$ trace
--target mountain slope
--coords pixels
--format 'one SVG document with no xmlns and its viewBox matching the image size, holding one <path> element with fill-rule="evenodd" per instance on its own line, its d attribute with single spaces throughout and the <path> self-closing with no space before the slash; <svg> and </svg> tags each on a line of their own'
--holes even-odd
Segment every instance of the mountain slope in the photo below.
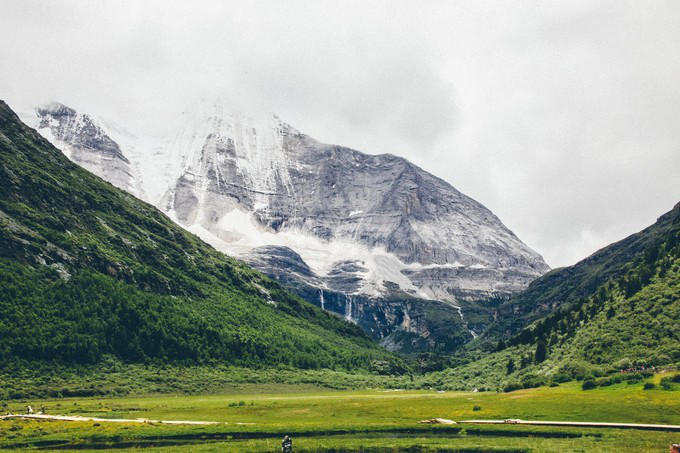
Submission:
<svg viewBox="0 0 680 453">
<path fill-rule="evenodd" d="M 218 252 L 172 222 L 157 209 L 110 185 L 74 164 L 36 132 L 24 125 L 5 103 L 0 101 L 0 360 L 4 366 L 16 360 L 52 360 L 93 364 L 108 354 L 129 361 L 184 361 L 194 363 L 217 361 L 236 365 L 253 366 L 286 364 L 306 368 L 331 367 L 370 369 L 376 361 L 401 366 L 400 361 L 377 347 L 356 327 L 320 310 L 283 290 L 279 285 L 241 263 Z"/>
<path fill-rule="evenodd" d="M 77 163 L 159 207 L 173 219 L 217 248 L 254 266 L 312 303 L 359 323 L 374 338 L 401 349 L 414 347 L 395 340 L 402 333 L 415 334 L 424 348 L 451 351 L 472 338 L 486 320 L 471 324 L 460 317 L 477 309 L 473 301 L 507 297 L 519 291 L 549 269 L 541 257 L 520 241 L 492 212 L 448 184 L 402 158 L 392 155 L 369 155 L 344 147 L 320 143 L 274 116 L 253 117 L 218 106 L 186 114 L 168 136 L 157 141 L 143 141 L 65 106 L 54 103 L 37 111 L 37 119 L 25 119 Z M 293 256 L 305 273 L 287 273 L 285 256 Z M 428 315 L 437 312 L 450 320 L 446 329 L 432 328 L 439 320 Z M 106 144 L 100 160 L 92 157 L 97 142 Z M 118 144 L 121 154 L 112 153 L 105 137 Z M 426 322 L 409 323 L 410 318 Z M 119 175 L 134 175 L 127 180 Z"/>
<path fill-rule="evenodd" d="M 582 358 L 591 363 L 612 363 L 617 359 L 643 360 L 652 364 L 663 364 L 680 360 L 680 335 L 675 327 L 680 319 L 680 202 L 673 210 L 663 216 L 652 226 L 591 256 L 589 260 L 611 258 L 613 252 L 620 254 L 627 247 L 632 256 L 625 262 L 619 262 L 618 273 L 606 275 L 601 271 L 602 278 L 606 278 L 588 298 L 581 298 L 533 324 L 511 339 L 507 344 L 544 343 L 549 354 L 551 346 L 559 350 L 556 355 Z"/>
<path fill-rule="evenodd" d="M 550 378 L 555 380 L 582 379 L 590 375 L 597 376 L 631 368 L 680 364 L 680 331 L 676 328 L 680 323 L 680 202 L 672 211 L 660 217 L 656 223 L 642 231 L 601 250 L 574 266 L 557 271 L 542 278 L 508 304 L 526 301 L 541 303 L 560 297 L 562 301 L 553 312 L 538 319 L 511 337 L 500 341 L 495 352 L 470 351 L 470 356 L 477 359 L 457 369 L 441 374 L 439 378 L 475 386 L 517 382 L 525 386 L 540 384 Z M 534 310 L 529 316 L 540 316 L 539 310 Z"/>
<path fill-rule="evenodd" d="M 672 234 L 677 228 L 680 207 L 676 205 L 673 210 L 660 217 L 654 224 L 643 230 L 598 251 L 573 266 L 556 269 L 537 279 L 525 290 L 499 306 L 496 311 L 497 322 L 488 331 L 494 336 L 512 335 L 533 321 L 565 306 L 581 302 L 594 294 L 601 285 L 611 279 L 617 279 L 626 273 L 635 262 L 639 258 L 668 234 Z"/>
</svg>

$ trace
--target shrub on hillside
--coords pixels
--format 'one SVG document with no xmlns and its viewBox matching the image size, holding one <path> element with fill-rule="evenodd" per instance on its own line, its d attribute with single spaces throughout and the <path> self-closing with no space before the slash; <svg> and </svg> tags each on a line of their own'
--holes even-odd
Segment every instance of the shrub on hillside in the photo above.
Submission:
<svg viewBox="0 0 680 453">
<path fill-rule="evenodd" d="M 644 384 L 643 389 L 646 390 L 652 390 L 656 388 L 656 386 L 654 383 L 648 382 Z"/>
<path fill-rule="evenodd" d="M 624 381 L 628 382 L 630 384 L 639 382 L 646 378 L 652 377 L 653 376 L 653 372 L 649 371 L 643 371 L 641 372 L 624 374 Z"/>
<path fill-rule="evenodd" d="M 608 386 L 619 383 L 624 382 L 627 375 L 623 374 L 617 374 L 604 378 L 603 378 L 597 383 L 601 386 Z"/>
<path fill-rule="evenodd" d="M 611 372 L 617 372 L 621 370 L 629 369 L 633 366 L 633 362 L 627 357 L 625 357 L 613 363 L 610 368 Z"/>
<path fill-rule="evenodd" d="M 547 383 L 547 379 L 545 376 L 533 375 L 530 374 L 523 377 L 521 383 L 523 388 L 534 388 L 546 385 Z"/>
<path fill-rule="evenodd" d="M 584 380 L 590 376 L 597 377 L 602 375 L 602 370 L 598 367 L 589 363 L 581 361 L 567 361 L 561 365 L 557 371 L 557 374 L 569 376 L 570 380 Z"/>
<path fill-rule="evenodd" d="M 648 371 L 642 371 L 644 372 L 630 373 L 619 373 L 609 376 L 596 379 L 592 376 L 587 376 L 585 380 L 591 380 L 595 382 L 596 386 L 605 387 L 625 382 L 629 384 L 637 383 L 653 375 L 653 373 Z"/>
<path fill-rule="evenodd" d="M 672 362 L 671 358 L 667 355 L 659 352 L 656 353 L 651 355 L 647 361 L 646 365 L 652 365 L 656 366 L 665 365 Z"/>
<path fill-rule="evenodd" d="M 571 376 L 565 373 L 557 373 L 551 376 L 551 381 L 554 382 L 559 383 L 563 383 L 568 382 L 572 380 Z"/>
<path fill-rule="evenodd" d="M 514 382 L 510 382 L 505 385 L 503 389 L 504 392 L 510 392 L 518 390 L 523 388 L 523 387 L 519 382 L 515 381 Z"/>
<path fill-rule="evenodd" d="M 670 376 L 665 377 L 661 379 L 660 383 L 660 387 L 664 390 L 673 390 L 677 388 L 677 383 L 680 382 L 680 375 L 677 375 L 672 377 Z"/>
<path fill-rule="evenodd" d="M 595 381 L 591 379 L 586 379 L 588 380 L 583 381 L 582 386 L 582 390 L 588 390 L 593 389 L 597 387 L 597 385 Z"/>
</svg>

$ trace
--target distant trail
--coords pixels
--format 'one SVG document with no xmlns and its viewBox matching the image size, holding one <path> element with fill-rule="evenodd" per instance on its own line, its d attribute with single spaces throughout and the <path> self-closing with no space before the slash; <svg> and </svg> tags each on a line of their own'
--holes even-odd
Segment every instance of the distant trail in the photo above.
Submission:
<svg viewBox="0 0 680 453">
<path fill-rule="evenodd" d="M 528 425 L 575 427 L 629 429 L 652 430 L 680 432 L 680 425 L 650 424 L 622 423 L 592 422 L 562 421 L 534 421 L 514 419 L 508 420 L 465 420 L 457 423 L 476 424 Z M 151 423 L 175 425 L 215 425 L 223 423 L 214 421 L 190 421 L 168 420 L 157 420 L 140 418 L 134 419 L 121 419 L 75 416 L 54 415 L 42 414 L 12 414 L 8 415 L 0 416 L 0 420 L 21 419 L 47 420 L 68 421 L 85 421 L 119 423 Z M 236 425 L 249 425 L 253 423 L 233 423 Z"/>
<path fill-rule="evenodd" d="M 55 420 L 62 421 L 89 421 L 102 422 L 125 423 L 153 423 L 177 425 L 215 425 L 221 422 L 209 421 L 182 421 L 154 420 L 141 418 L 133 419 L 115 419 L 91 417 L 54 415 L 40 414 L 33 414 L 29 415 L 25 414 L 9 414 L 11 415 L 0 416 L 0 420 L 19 419 Z"/>
<path fill-rule="evenodd" d="M 471 420 L 461 421 L 458 423 L 481 424 L 496 424 L 513 425 L 517 424 L 528 425 L 559 426 L 585 427 L 598 428 L 610 428 L 631 429 L 652 430 L 675 431 L 680 432 L 680 425 L 648 424 L 622 423 L 591 422 L 551 421 L 533 421 L 517 420 L 513 419 L 508 421 L 504 420 Z"/>
</svg>

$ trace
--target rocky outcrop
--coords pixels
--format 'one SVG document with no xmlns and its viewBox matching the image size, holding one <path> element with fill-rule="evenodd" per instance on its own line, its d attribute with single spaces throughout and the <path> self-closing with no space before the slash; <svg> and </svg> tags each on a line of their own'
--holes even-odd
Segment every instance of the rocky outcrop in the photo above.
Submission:
<svg viewBox="0 0 680 453">
<path fill-rule="evenodd" d="M 81 114 L 70 108 L 57 103 L 53 103 L 36 110 L 38 130 L 73 161 L 118 187 L 122 189 L 136 194 L 137 190 L 134 186 L 130 162 L 121 149 L 118 143 L 112 139 L 98 122 L 89 116 Z"/>
</svg>

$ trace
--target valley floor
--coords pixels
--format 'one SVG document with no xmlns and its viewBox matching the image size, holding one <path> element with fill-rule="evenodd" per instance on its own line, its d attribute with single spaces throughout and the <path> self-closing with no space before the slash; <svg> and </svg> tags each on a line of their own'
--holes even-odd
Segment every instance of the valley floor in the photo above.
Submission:
<svg viewBox="0 0 680 453">
<path fill-rule="evenodd" d="M 10 402 L 3 412 L 24 413 L 27 403 L 39 410 L 43 405 L 48 414 L 73 415 L 111 419 L 131 419 L 217 421 L 217 425 L 169 425 L 154 423 L 111 423 L 94 421 L 0 420 L 0 448 L 7 450 L 99 450 L 108 448 L 122 450 L 143 448 L 147 451 L 224 451 L 280 451 L 280 439 L 286 434 L 292 435 L 296 451 L 637 451 L 667 451 L 670 444 L 680 442 L 680 434 L 676 432 L 623 429 L 512 425 L 483 425 L 463 424 L 441 426 L 418 424 L 420 420 L 442 417 L 458 421 L 474 419 L 509 419 L 667 424 L 680 425 L 680 391 L 644 390 L 642 383 L 617 385 L 585 391 L 575 382 L 555 387 L 522 390 L 510 393 L 377 390 L 349 391 L 320 391 L 302 387 L 297 393 L 289 386 L 279 389 L 268 387 L 268 392 L 203 396 L 164 396 L 121 398 L 88 398 L 18 401 Z"/>
</svg>

